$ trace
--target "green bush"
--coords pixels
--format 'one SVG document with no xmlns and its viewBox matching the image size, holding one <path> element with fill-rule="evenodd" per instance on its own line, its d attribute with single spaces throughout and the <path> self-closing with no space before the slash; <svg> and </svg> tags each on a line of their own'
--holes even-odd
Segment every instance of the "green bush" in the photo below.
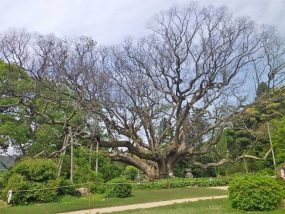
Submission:
<svg viewBox="0 0 285 214">
<path fill-rule="evenodd" d="M 79 184 L 86 183 L 90 181 L 92 181 L 93 178 L 97 176 L 96 175 L 95 171 L 91 169 L 89 163 L 87 162 L 83 162 L 86 160 L 76 157 L 77 163 L 75 162 L 77 165 L 74 166 L 74 182 Z"/>
<path fill-rule="evenodd" d="M 83 187 L 86 188 L 90 190 L 90 192 L 94 193 L 98 193 L 101 194 L 105 192 L 105 182 L 102 174 L 100 173 L 96 174 L 95 172 L 95 174 L 89 181 L 79 185 L 81 186 L 79 187 Z"/>
<path fill-rule="evenodd" d="M 17 163 L 12 169 L 11 174 L 15 173 L 19 174 L 23 176 L 28 180 L 30 181 L 41 182 L 45 182 L 56 178 L 56 164 L 50 159 L 33 159 L 27 158 Z"/>
<path fill-rule="evenodd" d="M 11 189 L 13 192 L 12 201 L 11 199 L 11 204 L 16 204 L 14 205 L 21 204 L 28 204 L 30 200 L 30 195 L 25 192 L 26 190 L 30 188 L 30 186 L 29 184 L 23 176 L 16 174 L 12 174 L 14 175 L 10 176 L 7 184 L 2 194 L 2 199 L 5 200 L 6 200 L 6 196 L 9 190 Z"/>
<path fill-rule="evenodd" d="M 270 168 L 265 168 L 263 169 L 258 171 L 257 173 L 261 175 L 266 175 L 273 176 L 274 174 L 274 170 Z"/>
<path fill-rule="evenodd" d="M 131 196 L 131 192 L 132 188 L 131 184 L 127 183 L 127 180 L 124 178 L 115 178 L 108 182 L 106 187 L 105 196 L 108 198 L 123 198 Z"/>
<path fill-rule="evenodd" d="M 14 166 L 10 172 L 6 183 L 5 188 L 2 194 L 2 198 L 6 199 L 7 192 L 11 189 L 13 192 L 11 203 L 15 205 L 22 204 L 28 204 L 34 202 L 49 202 L 55 200 L 58 193 L 58 187 L 61 181 L 55 180 L 56 176 L 56 164 L 52 160 L 48 159 L 23 159 Z"/>
<path fill-rule="evenodd" d="M 261 175 L 255 174 L 257 175 L 250 175 L 238 176 L 231 181 L 229 191 L 229 198 L 231 202 L 233 208 L 248 211 L 252 211 L 256 210 L 261 211 L 272 210 L 276 209 L 282 198 L 283 194 L 283 190 L 281 186 L 276 179 L 268 176 Z"/>
<path fill-rule="evenodd" d="M 56 183 L 52 181 L 53 182 L 45 183 L 33 183 L 30 185 L 29 192 L 25 193 L 30 195 L 29 199 L 31 200 L 28 202 L 40 202 L 44 203 L 53 201 L 56 199 L 57 193 L 57 187 L 58 187 Z"/>
<path fill-rule="evenodd" d="M 51 182 L 52 183 L 55 185 L 53 186 L 57 186 L 57 195 L 75 195 L 76 193 L 76 189 L 74 184 L 69 180 L 61 178 L 57 179 Z"/>
<path fill-rule="evenodd" d="M 24 176 L 18 174 L 14 174 L 9 178 L 8 183 L 4 191 L 3 192 L 2 198 L 6 200 L 6 196 L 8 191 L 11 189 L 13 192 L 11 203 L 11 204 L 16 205 L 20 205 L 18 204 L 24 205 L 29 204 L 32 202 L 49 202 L 55 200 L 55 199 L 57 195 L 57 184 L 53 182 L 43 183 L 32 182 L 28 182 Z"/>
<path fill-rule="evenodd" d="M 88 185 L 88 187 L 92 193 L 97 193 L 101 194 L 105 192 L 105 185 L 103 175 L 100 173 L 99 173 L 93 177 L 91 182 Z"/>
<path fill-rule="evenodd" d="M 138 169 L 132 166 L 127 166 L 124 171 L 123 174 L 123 176 L 128 180 L 132 180 L 133 182 L 136 178 L 138 174 Z"/>
</svg>

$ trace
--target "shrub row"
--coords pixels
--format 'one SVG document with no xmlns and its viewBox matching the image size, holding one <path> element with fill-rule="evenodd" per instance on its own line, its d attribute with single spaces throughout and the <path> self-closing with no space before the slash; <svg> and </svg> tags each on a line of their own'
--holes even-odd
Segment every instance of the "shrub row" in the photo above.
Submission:
<svg viewBox="0 0 285 214">
<path fill-rule="evenodd" d="M 229 184 L 229 182 L 230 178 L 224 177 L 219 177 L 217 178 L 170 178 L 152 182 L 140 183 L 132 183 L 133 190 L 134 189 L 166 189 L 173 188 L 192 187 L 203 187 L 220 186 L 224 186 Z"/>
<path fill-rule="evenodd" d="M 252 175 L 248 175 L 238 176 L 233 179 L 230 184 L 229 193 L 229 198 L 231 202 L 233 208 L 248 211 L 265 211 L 272 210 L 276 209 L 279 204 L 280 204 L 281 200 L 284 196 L 284 180 L 283 182 L 283 187 L 280 182 L 275 178 L 258 174 Z"/>
</svg>

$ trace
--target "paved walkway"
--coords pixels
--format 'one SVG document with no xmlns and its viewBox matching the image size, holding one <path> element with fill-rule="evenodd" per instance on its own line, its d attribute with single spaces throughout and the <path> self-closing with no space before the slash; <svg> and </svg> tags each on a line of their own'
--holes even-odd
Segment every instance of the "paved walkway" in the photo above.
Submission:
<svg viewBox="0 0 285 214">
<path fill-rule="evenodd" d="M 209 187 L 207 188 L 215 189 L 224 190 L 228 190 L 229 188 L 229 186 L 218 186 L 214 187 Z"/>
<path fill-rule="evenodd" d="M 180 199 L 164 201 L 156 202 L 145 203 L 129 205 L 119 206 L 110 207 L 106 208 L 98 208 L 87 210 L 83 210 L 65 213 L 59 213 L 62 214 L 91 214 L 106 213 L 110 213 L 114 212 L 130 210 L 141 209 L 157 207 L 175 204 L 179 203 L 192 202 L 203 200 L 216 199 L 220 199 L 225 198 L 228 196 L 226 195 L 223 195 L 219 196 L 202 197 L 194 198 Z"/>
</svg>

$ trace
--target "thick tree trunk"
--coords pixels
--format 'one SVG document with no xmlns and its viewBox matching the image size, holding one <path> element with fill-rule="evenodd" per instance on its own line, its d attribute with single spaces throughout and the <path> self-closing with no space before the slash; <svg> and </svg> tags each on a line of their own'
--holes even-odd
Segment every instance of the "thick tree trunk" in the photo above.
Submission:
<svg viewBox="0 0 285 214">
<path fill-rule="evenodd" d="M 173 175 L 173 170 L 175 162 L 172 157 L 167 157 L 169 158 L 161 157 L 157 162 L 156 167 L 152 167 L 151 169 L 146 172 L 145 172 L 149 180 L 163 179 L 168 177 L 172 177 Z"/>
<path fill-rule="evenodd" d="M 143 150 L 141 151 L 132 145 L 125 141 L 119 141 L 121 142 L 109 143 L 107 142 L 101 143 L 102 146 L 107 147 L 118 147 L 118 143 L 122 147 L 127 147 L 134 153 L 128 153 L 118 152 L 110 153 L 109 156 L 113 161 L 117 161 L 131 165 L 139 169 L 144 172 L 148 179 L 151 180 L 161 179 L 173 176 L 173 170 L 175 163 L 176 163 L 185 157 L 185 147 L 183 147 L 178 151 L 175 146 L 175 149 L 169 149 L 161 154 L 153 154 L 147 153 Z"/>
</svg>

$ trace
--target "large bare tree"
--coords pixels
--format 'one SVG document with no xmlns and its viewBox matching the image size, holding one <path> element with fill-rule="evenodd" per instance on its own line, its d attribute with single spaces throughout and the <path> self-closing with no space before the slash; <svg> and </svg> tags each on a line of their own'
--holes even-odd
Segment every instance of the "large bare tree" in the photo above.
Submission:
<svg viewBox="0 0 285 214">
<path fill-rule="evenodd" d="M 216 9 L 212 7 L 202 8 L 193 4 L 188 7 L 180 8 L 175 7 L 156 16 L 150 26 L 151 35 L 138 40 L 126 40 L 123 44 L 113 47 L 97 47 L 91 38 L 82 37 L 78 40 L 64 40 L 49 36 L 31 35 L 3 37 L 0 52 L 2 57 L 7 61 L 11 61 L 27 71 L 40 83 L 68 97 L 68 104 L 79 110 L 85 112 L 84 124 L 70 124 L 70 120 L 65 120 L 64 124 L 70 127 L 76 126 L 73 136 L 77 138 L 88 138 L 91 143 L 98 142 L 100 146 L 109 148 L 109 156 L 114 160 L 132 165 L 140 169 L 151 179 L 163 178 L 173 174 L 174 165 L 184 159 L 190 159 L 195 164 L 205 168 L 220 165 L 228 161 L 225 157 L 216 163 L 198 163 L 194 157 L 204 155 L 214 150 L 219 141 L 225 127 L 229 125 L 232 117 L 244 110 L 241 97 L 248 75 L 249 68 L 260 57 L 271 53 L 262 54 L 270 45 L 266 34 L 260 32 L 251 21 L 245 18 L 233 18 L 224 8 Z M 98 125 L 103 133 L 103 138 L 98 132 Z"/>
<path fill-rule="evenodd" d="M 254 73 L 253 77 L 255 81 L 255 89 L 257 90 L 258 87 L 262 82 L 267 84 L 267 89 L 274 89 L 274 88 L 284 84 L 285 76 L 285 60 L 284 56 L 285 50 L 285 45 L 284 41 L 278 36 L 275 28 L 271 26 L 264 27 L 264 25 L 262 35 L 264 38 L 262 46 L 262 50 L 260 53 L 260 57 L 254 61 L 252 71 L 253 69 Z"/>
<path fill-rule="evenodd" d="M 108 77 L 108 87 L 111 92 L 101 94 L 94 109 L 102 120 L 109 136 L 108 142 L 100 141 L 100 145 L 113 148 L 110 156 L 115 160 L 136 166 L 147 174 L 149 178 L 162 178 L 172 174 L 173 167 L 178 162 L 184 159 L 206 154 L 213 150 L 218 142 L 225 126 L 227 126 L 233 115 L 241 111 L 240 90 L 245 82 L 249 65 L 259 58 L 265 41 L 264 35 L 259 35 L 253 23 L 244 18 L 234 20 L 224 9 L 204 8 L 200 9 L 194 5 L 182 9 L 174 8 L 157 16 L 150 27 L 153 33 L 149 36 L 137 41 L 127 40 L 123 46 L 112 48 L 103 54 L 101 61 L 101 67 Z M 202 126 L 192 139 L 190 134 L 201 117 L 208 121 L 208 125 Z M 222 159 L 217 163 L 210 163 L 204 164 L 192 162 L 203 167 L 218 165 L 224 163 L 227 159 Z M 160 125 L 164 120 L 166 126 L 161 132 Z"/>
</svg>

